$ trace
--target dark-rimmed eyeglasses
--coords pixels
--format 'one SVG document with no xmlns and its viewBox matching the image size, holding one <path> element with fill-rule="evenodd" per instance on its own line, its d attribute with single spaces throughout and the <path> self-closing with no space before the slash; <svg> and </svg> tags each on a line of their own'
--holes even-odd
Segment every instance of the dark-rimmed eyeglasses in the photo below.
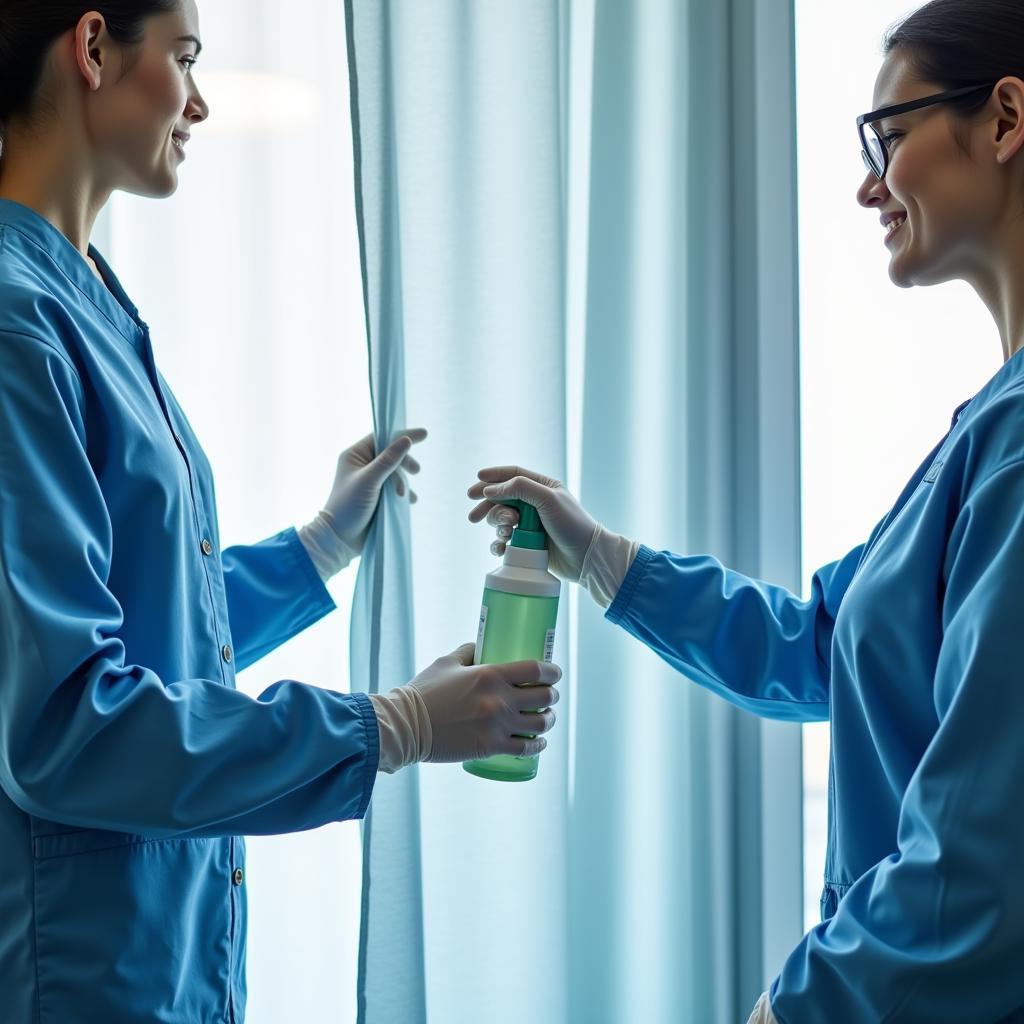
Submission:
<svg viewBox="0 0 1024 1024">
<path fill-rule="evenodd" d="M 950 90 L 908 102 L 884 107 L 857 117 L 857 127 L 861 145 L 861 156 L 867 168 L 880 180 L 884 179 L 889 163 L 888 145 L 874 127 L 872 122 L 942 102 L 983 89 L 992 89 L 996 82 Z"/>
</svg>

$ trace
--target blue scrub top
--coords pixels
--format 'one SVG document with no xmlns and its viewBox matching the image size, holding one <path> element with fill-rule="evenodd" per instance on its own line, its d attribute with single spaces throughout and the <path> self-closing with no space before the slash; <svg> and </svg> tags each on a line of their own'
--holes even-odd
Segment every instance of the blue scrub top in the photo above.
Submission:
<svg viewBox="0 0 1024 1024">
<path fill-rule="evenodd" d="M 148 328 L 99 254 L 90 248 L 107 288 L 58 229 L 21 204 L 0 200 L 0 1018 L 14 1022 L 232 1022 L 244 1018 L 246 907 L 243 834 L 285 833 L 364 816 L 378 765 L 378 726 L 369 699 L 285 680 L 253 698 L 235 689 L 235 675 L 336 607 L 292 528 L 259 543 L 221 549 L 211 468 L 177 401 L 155 366 Z"/>
<path fill-rule="evenodd" d="M 1024 1018 L 1024 351 L 1011 357 L 980 392 L 956 411 L 950 431 L 929 454 L 865 544 L 815 573 L 810 600 L 729 570 L 715 559 L 641 550 L 607 614 L 683 673 L 738 706 L 763 716 L 797 722 L 830 719 L 829 833 L 821 923 L 804 936 L 771 986 L 771 1002 L 779 1024 L 873 1024 L 885 1020 L 947 1024 Z"/>
</svg>

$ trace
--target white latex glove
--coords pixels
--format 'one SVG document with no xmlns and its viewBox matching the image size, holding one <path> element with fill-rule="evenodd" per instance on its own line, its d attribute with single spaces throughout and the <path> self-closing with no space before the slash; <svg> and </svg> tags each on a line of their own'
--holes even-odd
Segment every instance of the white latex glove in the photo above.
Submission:
<svg viewBox="0 0 1024 1024">
<path fill-rule="evenodd" d="M 592 542 L 600 530 L 600 526 L 582 507 L 560 481 L 516 466 L 483 468 L 478 474 L 479 480 L 468 489 L 468 497 L 475 499 L 485 499 L 469 513 L 470 522 L 479 522 L 485 518 L 490 525 L 497 527 L 498 539 L 491 544 L 492 554 L 504 555 L 506 543 L 519 519 L 519 513 L 511 507 L 501 505 L 502 500 L 519 499 L 526 501 L 536 508 L 549 539 L 550 569 L 557 575 L 572 582 L 580 582 L 585 558 Z"/>
<path fill-rule="evenodd" d="M 479 481 L 470 487 L 468 497 L 485 499 L 469 513 L 469 520 L 477 522 L 484 518 L 497 529 L 497 539 L 491 544 L 491 552 L 499 556 L 505 553 L 506 544 L 519 520 L 519 511 L 500 503 L 509 499 L 522 499 L 535 506 L 548 537 L 551 570 L 562 578 L 582 584 L 602 607 L 609 608 L 641 546 L 637 543 L 607 530 L 595 521 L 559 481 L 518 467 L 494 467 L 479 471 Z"/>
<path fill-rule="evenodd" d="M 561 696 L 554 686 L 561 677 L 561 669 L 550 663 L 533 661 L 473 666 L 475 644 L 467 643 L 448 656 L 440 658 L 408 684 L 385 695 L 371 696 L 377 714 L 381 740 L 381 770 L 390 772 L 416 761 L 459 762 L 503 754 L 526 756 L 540 753 L 548 743 L 541 735 L 554 727 L 555 715 L 551 708 Z M 535 734 L 535 739 L 521 734 Z"/>
<path fill-rule="evenodd" d="M 772 1011 L 769 999 L 769 995 L 766 991 L 761 996 L 748 1019 L 747 1024 L 777 1024 L 777 1020 Z"/>
<path fill-rule="evenodd" d="M 417 495 L 408 488 L 404 474 L 420 472 L 420 464 L 410 453 L 412 446 L 428 437 L 425 429 L 415 428 L 398 432 L 394 440 L 377 456 L 373 435 L 368 435 L 342 452 L 338 459 L 334 483 L 324 507 L 313 521 L 298 530 L 299 536 L 324 582 L 337 573 L 361 552 L 384 485 L 393 477 L 396 493 L 403 498 L 408 492 L 410 503 L 416 503 Z"/>
</svg>

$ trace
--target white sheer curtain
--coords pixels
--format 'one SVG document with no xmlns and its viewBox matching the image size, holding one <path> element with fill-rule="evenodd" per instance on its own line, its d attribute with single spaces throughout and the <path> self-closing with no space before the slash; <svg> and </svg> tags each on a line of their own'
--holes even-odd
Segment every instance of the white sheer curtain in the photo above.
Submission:
<svg viewBox="0 0 1024 1024">
<path fill-rule="evenodd" d="M 327 495 L 340 449 L 371 429 L 361 282 L 354 209 L 343 6 L 321 0 L 218 0 L 199 5 L 204 50 L 195 74 L 211 107 L 211 120 L 195 129 L 176 196 L 161 202 L 117 195 L 98 239 L 152 331 L 158 364 L 185 408 L 214 467 L 224 544 L 253 541 L 312 517 Z M 249 1024 L 324 1024 L 354 1019 L 360 884 L 359 827 L 349 822 L 302 834 L 248 839 L 249 953 Z M 348 688 L 348 614 L 355 571 L 353 566 L 329 585 L 340 609 L 239 676 L 239 687 L 254 695 L 275 679 L 288 677 L 343 691 Z"/>
</svg>

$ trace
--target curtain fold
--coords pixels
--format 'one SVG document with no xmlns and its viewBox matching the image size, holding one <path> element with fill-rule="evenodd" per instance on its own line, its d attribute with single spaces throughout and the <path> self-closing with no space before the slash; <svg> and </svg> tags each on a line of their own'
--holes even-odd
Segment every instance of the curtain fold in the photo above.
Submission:
<svg viewBox="0 0 1024 1024">
<path fill-rule="evenodd" d="M 594 12 L 580 498 L 600 522 L 656 548 L 713 554 L 738 570 L 795 586 L 799 577 L 796 400 L 795 181 L 773 193 L 758 186 L 770 168 L 791 166 L 791 38 L 767 35 L 752 5 L 649 0 L 632 5 L 596 0 Z M 574 1020 L 740 1021 L 782 963 L 778 956 L 799 939 L 799 735 L 797 727 L 774 729 L 685 681 L 583 602 L 579 622 L 577 741 L 570 846 L 574 871 L 570 907 Z M 768 900 L 773 885 L 792 898 L 792 909 Z M 766 230 L 773 232 L 774 253 L 757 251 Z M 759 133 L 752 111 L 765 115 L 772 131 Z M 626 717 L 618 693 L 625 684 L 630 697 Z M 773 99 L 762 112 L 757 84 Z M 774 859 L 763 860 L 771 839 Z"/>
<path fill-rule="evenodd" d="M 501 5 L 441 0 L 430 3 L 349 3 L 350 67 L 358 82 L 356 109 L 371 363 L 406 371 L 370 380 L 373 388 L 404 387 L 409 421 L 429 427 L 406 567 L 413 570 L 411 587 L 401 591 L 397 575 L 385 582 L 379 608 L 371 605 L 371 565 L 365 566 L 358 587 L 369 616 L 353 622 L 353 634 L 370 629 L 373 612 L 398 622 L 400 608 L 417 608 L 416 666 L 422 666 L 475 637 L 484 575 L 494 565 L 485 531 L 468 523 L 465 491 L 482 465 L 512 457 L 565 472 L 565 386 L 559 8 L 546 0 Z M 368 968 L 361 974 L 361 1021 L 382 1022 L 421 1020 L 425 1005 L 409 985 L 398 999 L 393 986 L 415 952 L 425 958 L 427 1016 L 442 1022 L 566 1021 L 564 944 L 566 750 L 562 733 L 543 756 L 540 777 L 528 786 L 492 783 L 468 775 L 458 766 L 430 766 L 421 773 L 420 821 L 408 803 L 385 823 L 377 794 L 367 830 L 370 886 L 362 920 Z M 407 865 L 377 857 L 383 831 L 397 826 L 422 855 L 424 916 L 412 905 L 400 916 L 401 899 L 380 903 L 382 889 L 408 888 Z M 393 538 L 379 534 L 371 540 L 391 559 Z M 409 679 L 380 671 L 381 688 Z M 425 922 L 426 941 L 404 929 Z M 560 637 L 554 658 L 564 664 L 564 639 Z M 387 304 L 390 323 L 384 327 L 380 305 Z M 354 652 L 353 674 L 366 672 Z"/>
<path fill-rule="evenodd" d="M 792 12 L 781 0 L 739 2 L 494 0 L 348 0 L 372 388 L 381 437 L 406 414 L 431 430 L 411 523 L 390 503 L 385 507 L 361 575 L 353 625 L 381 642 L 353 654 L 353 671 L 385 688 L 412 677 L 405 651 L 419 667 L 474 636 L 490 536 L 467 523 L 465 490 L 482 465 L 515 462 L 567 479 L 605 525 L 657 547 L 713 553 L 737 569 L 797 587 L 799 567 Z M 555 659 L 567 669 L 557 727 L 535 781 L 526 786 L 485 782 L 452 767 L 431 766 L 400 792 L 379 788 L 366 828 L 369 889 L 363 905 L 362 1021 L 584 1023 L 742 1020 L 801 933 L 799 730 L 758 721 L 699 690 L 604 620 L 588 596 L 562 598 Z"/>
<path fill-rule="evenodd" d="M 369 382 L 377 450 L 385 448 L 395 431 L 407 425 L 401 253 L 391 17 L 388 3 L 350 3 L 346 5 L 356 196 L 368 348 Z M 362 825 L 362 900 L 356 1011 L 361 1024 L 426 1022 L 418 767 L 390 775 L 379 775 L 369 810 Z M 387 487 L 366 543 L 353 596 L 350 636 L 351 689 L 376 694 L 409 681 L 414 675 L 414 634 L 408 505 Z"/>
</svg>

